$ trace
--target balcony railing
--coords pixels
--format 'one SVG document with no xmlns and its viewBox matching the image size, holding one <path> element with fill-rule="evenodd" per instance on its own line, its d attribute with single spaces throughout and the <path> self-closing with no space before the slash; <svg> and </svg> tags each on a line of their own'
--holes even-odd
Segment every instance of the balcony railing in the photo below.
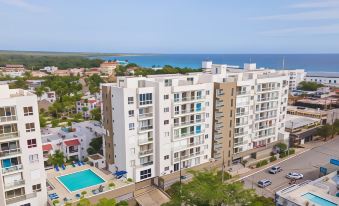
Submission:
<svg viewBox="0 0 339 206">
<path fill-rule="evenodd" d="M 236 94 L 239 95 L 245 95 L 250 94 L 250 91 L 237 91 Z"/>
<path fill-rule="evenodd" d="M 139 131 L 144 131 L 153 129 L 153 125 L 146 125 L 148 126 L 143 126 L 139 127 Z"/>
<path fill-rule="evenodd" d="M 2 168 L 2 173 L 4 174 L 16 171 L 21 170 L 23 169 L 23 165 L 21 164 L 17 164 L 19 165 L 10 166 L 12 167 Z"/>
<path fill-rule="evenodd" d="M 19 137 L 19 132 L 14 132 L 10 133 L 4 133 L 0 134 L 0 139 L 4 139 L 15 138 Z"/>
<path fill-rule="evenodd" d="M 12 155 L 19 154 L 21 153 L 21 149 L 19 148 L 15 148 L 17 149 L 13 149 L 0 151 L 0 157 L 4 157 Z"/>
<path fill-rule="evenodd" d="M 266 87 L 264 88 L 259 89 L 256 91 L 261 92 L 263 92 L 268 91 L 280 89 L 277 87 Z"/>
<path fill-rule="evenodd" d="M 260 107 L 255 110 L 257 111 L 263 111 L 276 109 L 279 107 L 275 106 L 272 106 L 268 107 Z"/>
<path fill-rule="evenodd" d="M 143 139 L 138 139 L 138 144 L 142 144 L 149 143 L 153 141 L 153 138 L 141 138 Z"/>
<path fill-rule="evenodd" d="M 234 142 L 234 146 L 238 146 L 247 144 L 249 142 L 247 141 L 242 141 L 240 142 Z"/>
<path fill-rule="evenodd" d="M 197 119 L 195 120 L 194 120 L 183 122 L 174 123 L 174 127 L 185 126 L 189 125 L 194 124 L 200 123 L 204 121 L 204 119 Z"/>
<path fill-rule="evenodd" d="M 235 116 L 241 116 L 248 115 L 250 113 L 248 112 L 240 112 L 235 114 L 237 115 Z"/>
<path fill-rule="evenodd" d="M 142 156 L 146 155 L 151 154 L 153 153 L 153 149 L 151 149 L 149 150 L 140 151 L 139 154 L 141 156 Z"/>
<path fill-rule="evenodd" d="M 146 162 L 139 164 L 141 165 L 136 166 L 136 168 L 138 168 L 148 166 L 153 164 L 153 160 L 151 161 Z"/>
<path fill-rule="evenodd" d="M 80 150 L 78 149 L 73 149 L 68 151 L 70 152 L 68 153 L 76 153 Z"/>
<path fill-rule="evenodd" d="M 176 135 L 173 137 L 177 138 L 181 138 L 190 136 L 199 135 L 205 131 L 201 130 L 200 132 L 196 132 L 192 131 L 194 132 L 183 133 L 179 135 Z"/>
<path fill-rule="evenodd" d="M 17 116 L 3 116 L 1 117 L 0 118 L 0 122 L 4 122 L 15 121 L 17 120 Z"/>
<path fill-rule="evenodd" d="M 234 136 L 236 137 L 246 135 L 249 133 L 246 131 L 245 132 L 235 133 Z"/>
<path fill-rule="evenodd" d="M 260 101 L 269 101 L 276 100 L 279 98 L 277 97 L 266 97 L 264 98 L 260 98 L 256 101 L 262 102 Z"/>
<path fill-rule="evenodd" d="M 261 117 L 256 118 L 256 121 L 261 120 L 270 119 L 271 118 L 275 118 L 278 116 L 276 115 L 271 115 L 267 116 Z"/>
<path fill-rule="evenodd" d="M 181 156 L 181 159 L 180 157 L 174 158 L 174 162 L 177 162 L 181 160 L 181 161 L 191 158 L 205 154 L 204 153 L 203 151 L 199 151 L 201 152 L 198 152 L 186 155 L 185 156 Z"/>
<path fill-rule="evenodd" d="M 200 141 L 199 141 L 187 144 L 188 145 L 184 145 L 178 146 L 173 148 L 173 151 L 178 151 L 189 148 L 190 147 L 196 146 L 199 145 L 204 144 L 204 141 L 202 140 Z"/>
<path fill-rule="evenodd" d="M 34 193 L 26 194 L 10 198 L 6 199 L 6 204 L 11 204 L 25 200 L 29 199 L 34 198 L 38 195 L 37 194 L 35 191 Z"/>
<path fill-rule="evenodd" d="M 142 113 L 144 114 L 139 114 L 138 117 L 140 119 L 149 118 L 153 116 L 153 113 Z"/>
<path fill-rule="evenodd" d="M 9 189 L 20 186 L 25 184 L 25 180 L 21 179 L 23 180 L 16 180 L 12 182 L 8 183 L 5 183 L 4 185 L 5 189 Z"/>
<path fill-rule="evenodd" d="M 276 134 L 274 133 L 270 133 L 266 134 L 260 134 L 259 133 L 258 138 L 261 138 L 271 136 Z"/>
<path fill-rule="evenodd" d="M 244 122 L 236 122 L 236 127 L 246 125 L 248 124 L 248 121 Z"/>
<path fill-rule="evenodd" d="M 189 96 L 185 97 L 179 98 L 174 99 L 174 102 L 183 102 L 192 101 L 199 100 L 203 100 L 204 97 L 202 96 Z"/>
</svg>

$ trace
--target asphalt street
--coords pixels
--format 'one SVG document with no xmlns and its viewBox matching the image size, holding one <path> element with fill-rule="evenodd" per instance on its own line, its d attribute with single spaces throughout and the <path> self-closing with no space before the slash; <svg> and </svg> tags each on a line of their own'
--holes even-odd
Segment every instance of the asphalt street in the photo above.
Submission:
<svg viewBox="0 0 339 206">
<path fill-rule="evenodd" d="M 298 183 L 308 180 L 313 180 L 319 178 L 319 167 L 328 164 L 331 158 L 339 159 L 339 139 L 338 137 L 317 147 L 311 149 L 303 153 L 289 159 L 283 162 L 276 164 L 282 167 L 283 171 L 277 174 L 269 174 L 267 168 L 261 171 L 248 176 L 243 179 L 246 187 L 256 189 L 257 193 L 269 197 L 274 197 L 275 192 L 288 186 L 290 181 L 290 180 L 285 177 L 288 172 L 297 172 L 303 174 L 304 178 L 301 180 L 297 180 L 297 184 Z M 272 181 L 272 185 L 265 188 L 264 189 L 257 187 L 257 182 L 263 179 L 267 179 Z"/>
</svg>

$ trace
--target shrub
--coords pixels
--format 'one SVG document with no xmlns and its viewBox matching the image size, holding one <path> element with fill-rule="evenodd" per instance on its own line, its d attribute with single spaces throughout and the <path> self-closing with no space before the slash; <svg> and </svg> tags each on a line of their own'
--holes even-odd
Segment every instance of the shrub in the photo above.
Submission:
<svg viewBox="0 0 339 206">
<path fill-rule="evenodd" d="M 268 164 L 268 161 L 266 160 L 261 160 L 263 161 L 259 161 L 256 165 L 257 169 L 258 168 L 260 167 Z"/>
<path fill-rule="evenodd" d="M 60 201 L 58 200 L 54 200 L 53 203 L 54 206 L 60 203 Z"/>
<path fill-rule="evenodd" d="M 279 158 L 283 158 L 287 156 L 287 154 L 284 150 L 284 152 L 280 152 L 279 157 Z"/>
<path fill-rule="evenodd" d="M 269 162 L 273 162 L 277 160 L 278 159 L 274 156 L 271 156 L 269 160 L 271 161 Z"/>
<path fill-rule="evenodd" d="M 133 182 L 133 179 L 132 178 L 128 178 L 127 181 L 129 182 Z"/>
<path fill-rule="evenodd" d="M 88 193 L 86 191 L 82 191 L 81 194 L 83 196 L 84 196 Z"/>
<path fill-rule="evenodd" d="M 128 202 L 126 201 L 120 201 L 120 202 L 115 205 L 117 206 L 128 206 Z"/>
<path fill-rule="evenodd" d="M 295 154 L 295 150 L 293 149 L 289 149 L 289 155 Z"/>
<path fill-rule="evenodd" d="M 110 187 L 114 187 L 116 185 L 113 183 L 109 183 L 108 187 L 109 186 Z"/>
</svg>

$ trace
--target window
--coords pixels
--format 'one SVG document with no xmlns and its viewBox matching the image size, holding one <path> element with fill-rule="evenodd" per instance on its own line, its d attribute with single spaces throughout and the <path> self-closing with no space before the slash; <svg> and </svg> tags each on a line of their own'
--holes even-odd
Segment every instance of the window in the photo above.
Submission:
<svg viewBox="0 0 339 206">
<path fill-rule="evenodd" d="M 170 79 L 165 79 L 165 86 L 172 86 L 172 80 Z"/>
<path fill-rule="evenodd" d="M 35 130 L 35 124 L 33 123 L 26 123 L 26 132 L 34 132 Z"/>
<path fill-rule="evenodd" d="M 147 93 L 143 94 L 139 94 L 139 104 L 142 105 L 152 104 L 152 93 Z"/>
<path fill-rule="evenodd" d="M 141 180 L 151 177 L 151 169 L 147 169 L 147 170 L 140 171 L 140 178 Z"/>
<path fill-rule="evenodd" d="M 177 164 L 174 164 L 174 171 L 178 171 L 179 169 L 179 163 L 175 163 Z"/>
<path fill-rule="evenodd" d="M 130 110 L 128 111 L 129 117 L 133 117 L 134 115 L 134 110 Z"/>
<path fill-rule="evenodd" d="M 209 95 L 210 93 L 210 91 L 208 90 L 206 90 L 206 95 Z"/>
<path fill-rule="evenodd" d="M 168 137 L 169 136 L 169 132 L 165 132 L 165 136 Z"/>
<path fill-rule="evenodd" d="M 169 107 L 165 107 L 167 108 L 164 108 L 164 112 L 169 112 Z"/>
<path fill-rule="evenodd" d="M 24 116 L 28 116 L 33 115 L 33 107 L 24 107 Z"/>
<path fill-rule="evenodd" d="M 129 123 L 129 130 L 134 130 L 134 123 Z"/>
<path fill-rule="evenodd" d="M 36 139 L 31 139 L 27 140 L 28 149 L 29 148 L 37 147 Z"/>
<path fill-rule="evenodd" d="M 168 171 L 169 169 L 168 165 L 167 167 L 164 168 L 164 171 Z"/>
<path fill-rule="evenodd" d="M 165 100 L 169 99 L 169 95 L 164 95 L 164 100 Z"/>
<path fill-rule="evenodd" d="M 208 139 L 208 134 L 205 134 L 205 139 Z"/>
<path fill-rule="evenodd" d="M 32 185 L 32 188 L 33 192 L 40 192 L 41 190 L 41 184 L 35 184 L 37 185 Z"/>
<path fill-rule="evenodd" d="M 29 155 L 29 159 L 30 163 L 39 162 L 38 154 L 32 154 L 34 155 Z"/>
<path fill-rule="evenodd" d="M 164 157 L 164 161 L 165 160 L 169 159 L 169 155 L 165 155 Z"/>
<path fill-rule="evenodd" d="M 134 102 L 134 98 L 132 97 L 128 97 L 128 104 L 133 104 Z"/>
<path fill-rule="evenodd" d="M 0 122 L 2 122 L 16 120 L 16 112 L 15 107 L 11 106 L 13 107 L 1 107 L 0 110 Z"/>
<path fill-rule="evenodd" d="M 169 120 L 164 120 L 164 125 L 165 125 L 169 124 Z"/>
</svg>

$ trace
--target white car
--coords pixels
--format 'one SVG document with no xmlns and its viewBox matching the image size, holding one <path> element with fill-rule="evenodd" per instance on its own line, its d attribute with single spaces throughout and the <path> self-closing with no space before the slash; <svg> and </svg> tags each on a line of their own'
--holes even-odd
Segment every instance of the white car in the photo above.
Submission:
<svg viewBox="0 0 339 206">
<path fill-rule="evenodd" d="M 303 174 L 298 173 L 294 172 L 291 172 L 289 173 L 285 176 L 289 179 L 302 179 L 303 178 Z"/>
</svg>

